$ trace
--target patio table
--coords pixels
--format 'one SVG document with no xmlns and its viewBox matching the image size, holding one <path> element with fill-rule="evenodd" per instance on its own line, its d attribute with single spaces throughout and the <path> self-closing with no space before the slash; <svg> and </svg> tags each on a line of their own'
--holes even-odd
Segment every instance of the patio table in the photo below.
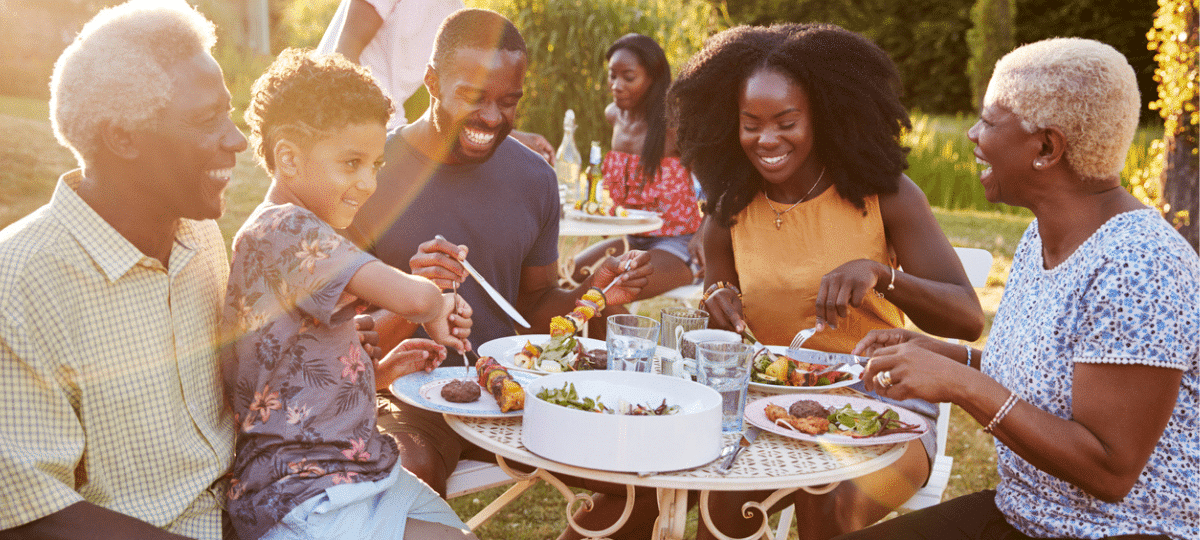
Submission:
<svg viewBox="0 0 1200 540">
<path fill-rule="evenodd" d="M 526 450 L 521 442 L 522 422 L 520 417 L 486 418 L 464 417 L 446 414 L 447 422 L 453 430 L 482 448 L 496 454 L 499 465 L 510 475 L 519 480 L 540 479 L 555 487 L 566 500 L 566 514 L 569 525 L 587 538 L 603 538 L 617 531 L 627 520 L 635 503 L 634 485 L 656 488 L 659 511 L 653 539 L 683 539 L 687 516 L 687 492 L 692 489 L 700 492 L 700 517 L 714 531 L 707 509 L 709 493 L 716 491 L 776 490 L 761 503 L 748 503 L 748 507 L 766 509 L 801 488 L 817 495 L 830 491 L 840 482 L 879 470 L 899 459 L 904 451 L 904 443 L 867 446 L 843 446 L 805 442 L 763 431 L 751 446 L 743 451 L 730 471 L 723 475 L 717 471 L 720 460 L 692 470 L 646 475 L 606 471 L 578 467 L 542 458 Z M 590 495 L 574 493 L 554 474 L 558 474 L 627 485 L 626 507 L 620 519 L 610 527 L 598 531 L 585 529 L 574 522 L 572 516 L 579 504 L 590 505 Z M 511 460 L 537 468 L 527 474 L 512 470 L 504 460 Z M 765 511 L 762 525 L 756 533 L 746 538 L 757 538 L 769 529 Z M 725 446 L 737 442 L 740 434 L 724 435 Z M 849 389 L 838 389 L 830 392 L 848 395 L 861 395 Z M 766 395 L 751 390 L 750 401 Z M 717 530 L 718 538 L 732 540 Z"/>
</svg>

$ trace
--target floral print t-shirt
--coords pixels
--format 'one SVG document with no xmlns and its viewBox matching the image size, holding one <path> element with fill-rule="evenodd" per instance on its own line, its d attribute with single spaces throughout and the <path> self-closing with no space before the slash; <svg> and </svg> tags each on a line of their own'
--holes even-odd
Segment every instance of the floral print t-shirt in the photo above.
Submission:
<svg viewBox="0 0 1200 540">
<path fill-rule="evenodd" d="M 645 234 L 644 236 L 678 236 L 695 233 L 702 220 L 689 169 L 683 166 L 678 157 L 663 157 L 658 171 L 652 181 L 644 181 L 639 155 L 610 150 L 606 155 L 601 168 L 604 186 L 615 203 L 627 208 L 653 211 L 659 213 L 664 223 L 660 229 Z"/>
<path fill-rule="evenodd" d="M 1076 363 L 1140 364 L 1184 371 L 1175 407 L 1159 441 L 1133 488 L 1120 502 L 1110 503 L 1097 499 L 1076 486 L 1036 468 L 997 440 L 999 482 L 995 502 L 1012 526 L 1032 537 L 1095 538 L 1131 534 L 1164 534 L 1176 539 L 1200 539 L 1200 365 L 1200 298 L 1200 263 L 1194 250 L 1152 209 L 1122 213 L 1110 219 L 1056 268 L 1045 270 L 1037 220 L 1030 225 L 1015 253 L 1009 279 L 987 343 L 982 370 L 1031 404 L 1066 420 L 1072 417 L 1072 379 Z"/>
<path fill-rule="evenodd" d="M 377 431 L 373 363 L 361 345 L 353 318 L 363 303 L 343 290 L 358 269 L 375 258 L 361 250 L 308 210 L 289 204 L 262 203 L 235 236 L 231 269 L 222 322 L 222 368 L 226 392 L 239 426 L 227 508 L 240 539 L 258 539 L 294 507 L 335 484 L 378 480 L 388 475 L 398 458 L 395 441 Z"/>
</svg>

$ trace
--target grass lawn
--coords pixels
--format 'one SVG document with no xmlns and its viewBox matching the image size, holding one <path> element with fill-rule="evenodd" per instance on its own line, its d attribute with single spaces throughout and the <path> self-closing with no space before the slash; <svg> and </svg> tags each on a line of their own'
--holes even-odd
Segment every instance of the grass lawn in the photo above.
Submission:
<svg viewBox="0 0 1200 540">
<path fill-rule="evenodd" d="M 47 120 L 45 103 L 32 100 L 0 97 L 0 164 L 0 227 L 5 226 L 47 202 L 59 175 L 75 166 L 73 155 L 55 142 Z M 976 211 L 944 211 L 935 209 L 935 214 L 953 245 L 989 249 L 995 258 L 988 286 L 979 293 L 989 322 L 996 310 L 1015 247 L 1031 218 L 1026 216 Z M 996 484 L 995 457 L 990 436 L 983 433 L 980 426 L 955 406 L 947 452 L 954 457 L 954 468 L 946 497 L 952 497 L 991 487 Z M 477 532 L 482 538 L 541 539 L 555 537 L 566 524 L 561 496 L 553 489 L 542 484 L 525 494 Z M 268 182 L 264 173 L 256 166 L 249 152 L 239 155 L 234 182 L 227 192 L 227 210 L 219 224 L 229 240 L 247 216 L 260 201 Z M 503 487 L 452 500 L 452 504 L 464 519 L 472 515 L 502 492 Z M 656 314 L 661 304 L 649 300 L 640 306 L 644 314 Z"/>
</svg>

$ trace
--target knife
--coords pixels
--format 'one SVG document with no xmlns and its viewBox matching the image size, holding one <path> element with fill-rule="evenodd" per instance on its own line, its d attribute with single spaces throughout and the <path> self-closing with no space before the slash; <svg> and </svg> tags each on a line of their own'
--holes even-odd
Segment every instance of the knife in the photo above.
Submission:
<svg viewBox="0 0 1200 540">
<path fill-rule="evenodd" d="M 869 361 L 869 357 L 858 356 L 849 354 L 825 352 L 808 349 L 795 349 L 789 348 L 786 353 L 790 358 L 810 363 L 830 366 L 820 372 L 822 373 L 836 369 L 848 365 L 860 365 L 865 364 Z"/>
<path fill-rule="evenodd" d="M 498 306 L 502 308 L 505 313 L 524 328 L 530 328 L 530 325 L 521 315 L 497 290 L 493 288 L 471 264 L 467 260 L 463 259 L 459 261 L 468 272 L 482 287 L 485 291 Z M 442 240 L 447 240 L 439 234 L 436 238 Z"/>
<path fill-rule="evenodd" d="M 761 432 L 760 428 L 750 425 L 743 433 L 737 448 L 725 460 L 718 468 L 719 474 L 727 474 L 732 467 L 735 460 L 742 450 L 750 446 Z"/>
</svg>

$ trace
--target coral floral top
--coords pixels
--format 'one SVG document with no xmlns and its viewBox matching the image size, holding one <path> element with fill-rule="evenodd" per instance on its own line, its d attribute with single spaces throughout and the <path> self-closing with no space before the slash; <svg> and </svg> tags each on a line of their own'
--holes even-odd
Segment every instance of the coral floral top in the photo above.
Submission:
<svg viewBox="0 0 1200 540">
<path fill-rule="evenodd" d="M 664 221 L 664 226 L 643 236 L 676 236 L 694 233 L 702 222 L 690 172 L 680 161 L 678 157 L 666 157 L 661 160 L 660 168 L 653 180 L 644 184 L 639 155 L 616 151 L 609 151 L 602 164 L 603 184 L 615 204 L 628 208 L 658 212 Z"/>
</svg>

